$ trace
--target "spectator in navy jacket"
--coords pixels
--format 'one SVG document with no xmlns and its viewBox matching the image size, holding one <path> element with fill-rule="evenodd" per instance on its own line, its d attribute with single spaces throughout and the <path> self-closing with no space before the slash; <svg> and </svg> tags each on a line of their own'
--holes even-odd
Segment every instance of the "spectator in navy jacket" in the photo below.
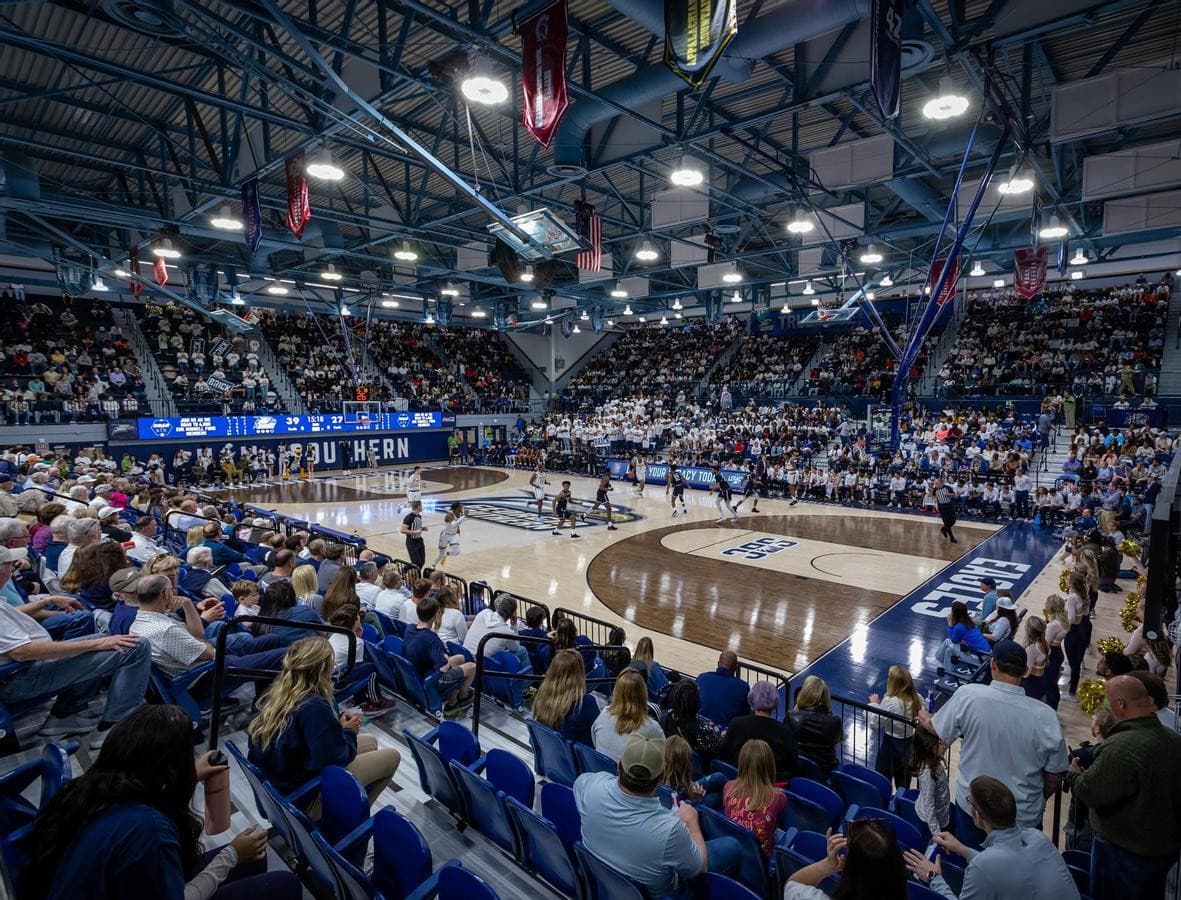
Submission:
<svg viewBox="0 0 1181 900">
<path fill-rule="evenodd" d="M 224 543 L 225 536 L 217 522 L 208 522 L 203 527 L 203 540 L 201 545 L 210 549 L 213 562 L 217 566 L 229 565 L 233 563 L 249 563 L 248 559 L 241 553 Z"/>
<path fill-rule="evenodd" d="M 733 717 L 749 713 L 748 698 L 749 686 L 737 676 L 738 658 L 733 651 L 727 650 L 720 653 L 717 670 L 697 675 L 697 684 L 701 697 L 700 713 L 725 728 Z"/>
<path fill-rule="evenodd" d="M 585 669 L 580 655 L 575 649 L 560 650 L 554 657 L 539 688 L 532 706 L 533 717 L 543 724 L 561 733 L 566 739 L 588 745 L 592 744 L 591 727 L 600 713 L 599 705 L 587 690 Z"/>
<path fill-rule="evenodd" d="M 371 806 L 390 782 L 400 763 L 400 755 L 395 748 L 379 748 L 373 735 L 359 733 L 362 718 L 348 712 L 339 713 L 335 707 L 333 674 L 335 663 L 335 650 L 326 638 L 314 636 L 298 640 L 288 648 L 279 674 L 259 701 L 259 714 L 248 726 L 250 758 L 281 791 L 288 792 L 318 775 L 329 765 L 345 766 L 365 788 Z M 318 806 L 311 811 L 315 818 Z"/>
<path fill-rule="evenodd" d="M 197 784 L 226 767 L 210 766 L 208 753 L 194 760 L 190 716 L 177 706 L 148 704 L 116 724 L 91 769 L 58 792 L 40 811 L 30 842 L 32 858 L 22 883 L 22 896 L 55 900 L 84 896 L 93 900 L 122 900 L 126 898 L 156 898 L 178 900 L 186 895 L 224 900 L 265 897 L 271 900 L 297 900 L 303 894 L 299 879 L 289 871 L 266 872 L 267 832 L 251 827 L 237 836 L 229 845 L 203 854 L 199 841 L 202 825 L 189 811 Z"/>
</svg>

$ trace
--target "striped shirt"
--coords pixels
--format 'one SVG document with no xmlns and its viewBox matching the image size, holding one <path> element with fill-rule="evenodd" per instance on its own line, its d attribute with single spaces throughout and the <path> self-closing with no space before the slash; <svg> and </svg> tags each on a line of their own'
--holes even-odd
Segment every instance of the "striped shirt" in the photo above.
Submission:
<svg viewBox="0 0 1181 900">
<path fill-rule="evenodd" d="M 946 486 L 942 486 L 935 491 L 935 500 L 938 505 L 942 505 L 950 503 L 954 501 L 954 496 Z"/>
</svg>

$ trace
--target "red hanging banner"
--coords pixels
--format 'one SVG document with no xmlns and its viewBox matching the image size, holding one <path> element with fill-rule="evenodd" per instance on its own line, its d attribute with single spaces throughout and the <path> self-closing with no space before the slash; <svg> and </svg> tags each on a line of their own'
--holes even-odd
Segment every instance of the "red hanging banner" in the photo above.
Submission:
<svg viewBox="0 0 1181 900">
<path fill-rule="evenodd" d="M 522 80 L 524 100 L 523 126 L 543 147 L 548 147 L 569 104 L 566 76 L 566 64 L 568 35 L 567 0 L 556 1 L 522 22 L 519 27 L 522 43 Z"/>
<path fill-rule="evenodd" d="M 154 279 L 158 285 L 163 286 L 168 283 L 168 275 L 166 263 L 163 257 L 157 256 L 153 268 Z"/>
<path fill-rule="evenodd" d="M 287 159 L 285 165 L 287 192 L 287 210 L 286 225 L 296 238 L 301 240 L 307 223 L 312 216 L 308 194 L 308 186 L 305 170 L 305 151 L 300 151 Z"/>
<path fill-rule="evenodd" d="M 129 268 L 129 273 L 132 277 L 129 281 L 130 290 L 137 299 L 141 296 L 143 289 L 143 284 L 136 279 L 140 274 L 138 252 L 138 248 L 133 246 L 130 251 L 128 264 Z"/>
<path fill-rule="evenodd" d="M 1030 247 L 1015 250 L 1014 255 L 1015 264 L 1014 287 L 1021 296 L 1027 299 L 1031 299 L 1040 293 L 1045 286 L 1047 275 L 1047 248 L 1043 247 L 1034 248 Z"/>
<path fill-rule="evenodd" d="M 954 299 L 956 287 L 960 270 L 958 257 L 957 258 L 939 295 L 936 299 L 936 305 L 941 306 Z M 946 262 L 946 258 L 937 258 L 933 261 L 926 287 L 928 292 L 933 290 L 941 275 Z"/>
</svg>

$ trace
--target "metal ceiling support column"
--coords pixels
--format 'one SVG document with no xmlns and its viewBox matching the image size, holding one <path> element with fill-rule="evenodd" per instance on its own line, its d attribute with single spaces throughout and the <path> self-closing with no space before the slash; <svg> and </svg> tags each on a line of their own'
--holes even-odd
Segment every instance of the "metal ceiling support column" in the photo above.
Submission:
<svg viewBox="0 0 1181 900">
<path fill-rule="evenodd" d="M 274 19 L 292 38 L 334 87 L 397 138 L 400 143 L 410 150 L 456 187 L 458 192 L 487 213 L 495 220 L 526 241 L 534 245 L 548 258 L 553 256 L 549 250 L 520 229 L 509 216 L 480 194 L 461 176 L 440 160 L 377 108 L 350 87 L 340 74 L 321 56 L 308 37 L 291 21 L 274 0 L 260 0 Z M 375 130 L 374 135 L 389 139 Z"/>
</svg>

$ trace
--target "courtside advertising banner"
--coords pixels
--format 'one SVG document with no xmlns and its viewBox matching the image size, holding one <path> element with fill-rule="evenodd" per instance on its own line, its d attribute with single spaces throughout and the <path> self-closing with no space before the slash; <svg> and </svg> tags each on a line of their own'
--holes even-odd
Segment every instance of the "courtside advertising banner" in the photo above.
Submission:
<svg viewBox="0 0 1181 900">
<path fill-rule="evenodd" d="M 544 147 L 548 147 L 569 104 L 566 76 L 566 60 L 568 29 L 566 0 L 556 0 L 548 6 L 522 22 L 519 29 L 522 42 L 522 79 L 524 99 L 523 120 L 524 128 Z"/>
<path fill-rule="evenodd" d="M 1027 299 L 1031 299 L 1040 293 L 1045 286 L 1047 273 L 1047 251 L 1045 247 L 1031 248 L 1018 248 L 1014 253 L 1015 266 L 1014 287 L 1021 296 Z"/>
<path fill-rule="evenodd" d="M 737 32 L 738 28 L 736 2 L 732 0 L 664 0 L 665 33 L 664 63 L 675 73 L 696 89 L 707 79 L 711 70 Z"/>
</svg>

